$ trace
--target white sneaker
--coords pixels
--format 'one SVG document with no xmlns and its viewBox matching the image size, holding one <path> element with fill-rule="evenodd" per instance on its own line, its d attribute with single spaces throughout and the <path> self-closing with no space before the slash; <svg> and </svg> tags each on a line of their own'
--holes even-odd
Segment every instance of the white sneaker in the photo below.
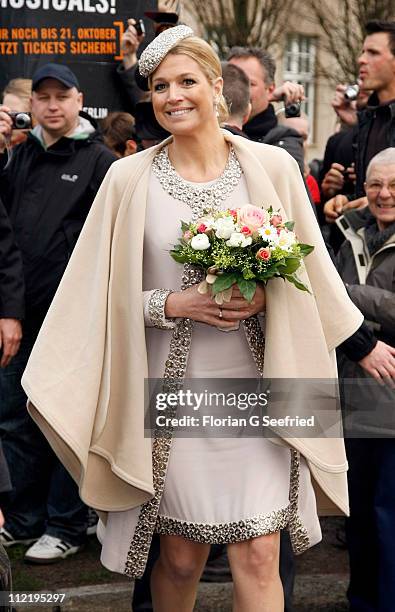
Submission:
<svg viewBox="0 0 395 612">
<path fill-rule="evenodd" d="M 27 550 L 24 559 L 29 562 L 40 564 L 52 563 L 63 559 L 78 552 L 83 546 L 75 546 L 56 537 L 44 533 L 36 543 Z"/>
<path fill-rule="evenodd" d="M 25 545 L 29 545 L 37 541 L 38 538 L 32 538 L 20 539 L 16 538 L 8 531 L 4 528 L 0 528 L 0 542 L 5 548 L 20 544 Z"/>
</svg>

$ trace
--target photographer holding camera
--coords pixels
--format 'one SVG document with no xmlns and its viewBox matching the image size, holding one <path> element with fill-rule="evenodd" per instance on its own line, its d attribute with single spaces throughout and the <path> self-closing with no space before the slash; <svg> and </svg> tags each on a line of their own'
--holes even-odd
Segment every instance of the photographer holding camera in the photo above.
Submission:
<svg viewBox="0 0 395 612">
<path fill-rule="evenodd" d="M 303 175 L 304 169 L 304 157 L 303 140 L 300 134 L 294 129 L 287 126 L 279 125 L 272 102 L 285 100 L 285 104 L 293 112 L 293 116 L 297 116 L 299 103 L 305 98 L 303 86 L 297 83 L 287 82 L 276 88 L 274 81 L 276 65 L 273 59 L 269 53 L 257 47 L 233 47 L 228 54 L 227 61 L 241 68 L 247 75 L 250 81 L 251 101 L 252 108 L 250 118 L 243 127 L 243 131 L 250 139 L 272 145 L 282 147 L 296 159 Z"/>
<path fill-rule="evenodd" d="M 80 500 L 77 487 L 58 460 L 26 410 L 26 399 L 20 381 L 34 343 L 99 187 L 110 165 L 117 158 L 105 146 L 93 120 L 81 111 L 82 95 L 76 76 L 68 67 L 60 64 L 44 64 L 33 75 L 31 109 L 38 125 L 29 132 L 26 140 L 12 149 L 11 156 L 0 175 L 1 194 L 23 261 L 25 289 L 25 315 L 23 319 L 23 337 L 18 353 L 0 373 L 0 389 L 1 405 L 0 430 L 5 455 L 10 469 L 13 488 L 4 507 L 5 523 L 0 532 L 0 541 L 5 547 L 20 543 L 30 544 L 37 540 L 24 557 L 31 562 L 42 563 L 57 561 L 77 552 L 86 539 L 87 508 Z M 9 142 L 16 119 L 9 106 L 2 105 L 0 109 L 0 133 Z"/>
<path fill-rule="evenodd" d="M 353 208 L 360 208 L 367 204 L 364 187 L 366 169 L 371 159 L 379 152 L 389 147 L 395 146 L 395 21 L 381 21 L 375 20 L 367 23 L 365 27 L 366 35 L 361 55 L 358 60 L 360 69 L 359 80 L 362 89 L 373 91 L 368 100 L 366 108 L 358 113 L 358 124 L 356 136 L 356 146 L 355 163 L 356 183 L 354 193 L 348 197 L 342 193 L 327 201 L 324 207 L 326 223 L 333 224 L 342 213 Z M 347 100 L 343 100 L 338 110 L 345 110 L 349 105 Z"/>
<path fill-rule="evenodd" d="M 340 122 L 340 129 L 328 139 L 325 151 L 324 159 L 320 174 L 321 192 L 324 202 L 339 193 L 349 196 L 354 195 L 355 189 L 354 144 L 358 131 L 358 117 L 357 112 L 366 107 L 370 93 L 362 89 L 357 85 L 349 85 L 339 84 L 336 88 L 334 97 L 332 101 L 332 106 L 336 113 Z"/>
<path fill-rule="evenodd" d="M 12 131 L 10 136 L 6 139 L 4 135 L 0 133 L 0 154 L 7 155 L 6 148 L 11 148 L 25 141 L 27 137 L 29 129 L 32 127 L 31 122 L 31 80 L 23 78 L 16 78 L 9 81 L 3 90 L 2 99 L 2 104 L 10 109 L 14 113 L 13 118 L 13 123 L 18 125 Z"/>
</svg>

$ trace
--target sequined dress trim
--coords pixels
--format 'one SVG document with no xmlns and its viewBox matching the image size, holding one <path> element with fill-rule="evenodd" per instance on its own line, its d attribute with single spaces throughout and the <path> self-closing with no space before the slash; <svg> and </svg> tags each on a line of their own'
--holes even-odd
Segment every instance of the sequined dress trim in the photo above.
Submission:
<svg viewBox="0 0 395 612">
<path fill-rule="evenodd" d="M 290 466 L 290 494 L 288 506 L 265 515 L 260 515 L 238 521 L 225 523 L 197 523 L 185 521 L 166 516 L 158 516 L 155 528 L 155 532 L 161 535 L 178 535 L 199 543 L 212 544 L 219 544 L 234 543 L 273 533 L 282 529 L 288 528 L 294 553 L 299 554 L 305 551 L 309 546 L 309 539 L 307 533 L 300 520 L 298 511 L 300 454 L 292 448 Z"/>
</svg>

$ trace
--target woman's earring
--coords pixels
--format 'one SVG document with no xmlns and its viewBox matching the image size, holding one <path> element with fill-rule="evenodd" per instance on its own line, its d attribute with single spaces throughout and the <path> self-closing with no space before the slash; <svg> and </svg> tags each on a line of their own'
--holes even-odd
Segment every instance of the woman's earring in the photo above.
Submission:
<svg viewBox="0 0 395 612">
<path fill-rule="evenodd" d="M 217 118 L 219 118 L 219 98 L 215 98 L 214 101 L 214 107 L 215 113 Z"/>
</svg>

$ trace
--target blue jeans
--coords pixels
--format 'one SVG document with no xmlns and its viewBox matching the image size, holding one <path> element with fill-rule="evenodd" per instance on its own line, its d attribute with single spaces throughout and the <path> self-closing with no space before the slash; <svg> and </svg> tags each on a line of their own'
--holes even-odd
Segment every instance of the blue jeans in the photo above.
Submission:
<svg viewBox="0 0 395 612">
<path fill-rule="evenodd" d="M 346 531 L 350 562 L 350 583 L 348 591 L 351 612 L 395 612 L 395 443 L 395 439 L 346 439 L 346 446 L 349 468 L 350 517 L 346 521 Z"/>
<path fill-rule="evenodd" d="M 82 545 L 86 539 L 87 517 L 87 508 L 79 497 L 78 488 L 57 458 L 43 435 L 31 418 L 26 408 L 27 399 L 20 382 L 39 329 L 39 325 L 25 324 L 23 338 L 20 349 L 7 368 L 0 370 L 0 434 L 6 459 L 9 467 L 13 489 L 9 494 L 3 509 L 6 520 L 5 527 L 15 538 L 24 539 L 39 537 L 44 533 L 60 538 L 74 545 Z"/>
</svg>

